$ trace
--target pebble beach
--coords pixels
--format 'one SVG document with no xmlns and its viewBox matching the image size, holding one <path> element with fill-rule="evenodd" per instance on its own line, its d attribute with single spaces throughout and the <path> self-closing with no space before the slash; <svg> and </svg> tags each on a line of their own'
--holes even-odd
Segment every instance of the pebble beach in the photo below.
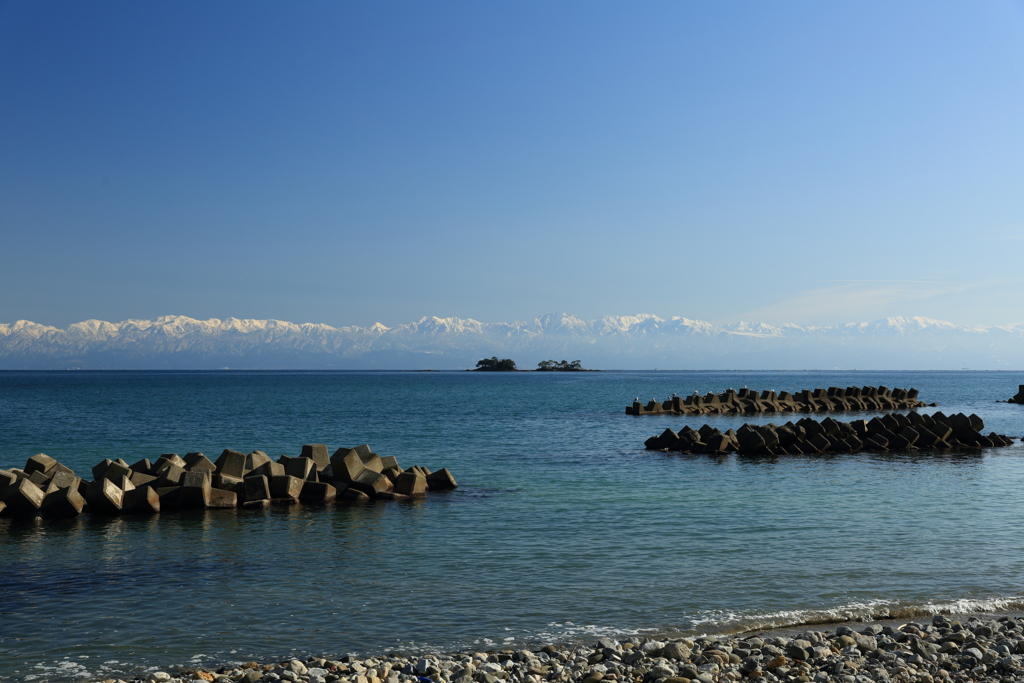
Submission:
<svg viewBox="0 0 1024 683">
<path fill-rule="evenodd" d="M 842 625 L 828 631 L 812 630 L 659 640 L 643 638 L 615 639 L 602 637 L 594 642 L 556 645 L 530 649 L 405 656 L 393 654 L 364 658 L 346 656 L 338 660 L 311 657 L 306 660 L 240 663 L 211 670 L 186 667 L 152 672 L 133 679 L 102 679 L 103 683 L 181 683 L 200 680 L 216 683 L 429 683 L 718 683 L 747 680 L 753 683 L 899 683 L 948 681 L 999 682 L 1024 680 L 1024 619 L 1015 616 L 955 618 L 936 614 L 928 623 L 858 624 Z"/>
</svg>

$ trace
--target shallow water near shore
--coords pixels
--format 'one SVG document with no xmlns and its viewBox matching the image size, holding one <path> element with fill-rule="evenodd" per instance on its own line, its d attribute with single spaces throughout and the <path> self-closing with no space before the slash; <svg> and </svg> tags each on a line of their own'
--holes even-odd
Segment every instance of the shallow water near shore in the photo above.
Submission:
<svg viewBox="0 0 1024 683">
<path fill-rule="evenodd" d="M 477 649 L 592 639 L 598 635 L 727 632 L 854 619 L 915 618 L 936 612 L 1024 611 L 1024 534 L 1018 519 L 1024 507 L 1024 446 L 963 453 L 764 458 L 684 456 L 643 451 L 643 440 L 670 426 L 738 427 L 745 419 L 732 417 L 626 416 L 622 411 L 631 400 L 742 387 L 785 390 L 835 386 L 915 387 L 942 412 L 976 412 L 990 431 L 1024 437 L 1024 407 L 997 402 L 1015 394 L 1024 372 L 810 372 L 406 373 L 196 372 L 27 373 L 0 373 L 0 467 L 23 466 L 27 456 L 43 451 L 84 474 L 102 457 L 136 459 L 199 450 L 214 458 L 224 448 L 296 455 L 303 443 L 327 443 L 330 449 L 367 442 L 382 455 L 395 455 L 402 466 L 449 467 L 460 489 L 408 503 L 164 514 L 156 517 L 24 522 L 0 519 L 0 680 L 70 681 L 83 676 L 129 674 L 142 667 L 264 659 L 288 655 Z M 835 414 L 846 421 L 871 414 Z M 789 415 L 757 419 L 784 423 Z"/>
</svg>

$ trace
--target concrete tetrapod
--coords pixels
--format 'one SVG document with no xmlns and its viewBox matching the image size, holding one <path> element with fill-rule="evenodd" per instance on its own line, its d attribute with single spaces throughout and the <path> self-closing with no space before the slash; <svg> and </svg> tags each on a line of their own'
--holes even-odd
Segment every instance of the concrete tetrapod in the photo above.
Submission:
<svg viewBox="0 0 1024 683">
<path fill-rule="evenodd" d="M 244 477 L 246 461 L 246 455 L 240 452 L 228 449 L 225 449 L 215 463 L 216 469 L 216 474 L 226 475 L 232 477 L 240 479 Z"/>
<path fill-rule="evenodd" d="M 211 471 L 202 466 L 201 468 L 187 472 L 182 480 L 180 506 L 185 509 L 205 509 L 209 506 L 212 487 Z"/>
<path fill-rule="evenodd" d="M 6 505 L 5 513 L 14 516 L 32 515 L 38 512 L 42 506 L 45 496 L 43 490 L 27 478 L 23 478 L 16 483 L 7 487 L 4 493 L 3 501 Z"/>
<path fill-rule="evenodd" d="M 123 504 L 122 509 L 124 513 L 139 514 L 148 514 L 159 513 L 161 509 L 160 501 L 160 497 L 156 490 L 150 486 L 146 485 L 126 492 L 123 497 Z"/>
<path fill-rule="evenodd" d="M 328 453 L 328 447 L 324 444 L 309 444 L 302 446 L 300 457 L 304 458 L 308 458 L 314 462 L 317 470 L 322 471 L 331 465 Z"/>
<path fill-rule="evenodd" d="M 415 496 L 424 495 L 427 491 L 427 478 L 417 471 L 410 470 L 401 473 L 394 483 L 394 490 L 396 493 L 408 496 Z"/>
<path fill-rule="evenodd" d="M 91 514 L 116 514 L 120 512 L 122 507 L 124 491 L 111 480 L 104 478 L 100 478 L 89 484 L 86 495 L 86 500 Z"/>
<path fill-rule="evenodd" d="M 1015 404 L 1024 404 L 1024 385 L 1019 385 L 1017 394 L 1012 397 L 1005 402 Z"/>
<path fill-rule="evenodd" d="M 238 507 L 238 497 L 235 492 L 216 488 L 211 488 L 207 507 L 213 509 L 226 509 Z"/>
<path fill-rule="evenodd" d="M 269 481 L 271 499 L 297 501 L 302 491 L 305 480 L 294 476 L 284 475 L 274 477 Z"/>
<path fill-rule="evenodd" d="M 85 507 L 86 501 L 76 488 L 67 487 L 65 488 L 55 488 L 46 494 L 41 509 L 44 516 L 50 518 L 66 518 L 78 516 Z"/>
<path fill-rule="evenodd" d="M 320 482 L 306 481 L 303 486 L 299 498 L 301 502 L 313 504 L 320 503 L 328 503 L 334 501 L 337 495 L 337 488 L 331 484 L 324 482 Z"/>
<path fill-rule="evenodd" d="M 28 459 L 23 470 L 25 473 L 30 475 L 37 471 L 45 473 L 51 470 L 57 465 L 57 461 L 53 458 L 41 453 L 33 456 Z"/>
</svg>

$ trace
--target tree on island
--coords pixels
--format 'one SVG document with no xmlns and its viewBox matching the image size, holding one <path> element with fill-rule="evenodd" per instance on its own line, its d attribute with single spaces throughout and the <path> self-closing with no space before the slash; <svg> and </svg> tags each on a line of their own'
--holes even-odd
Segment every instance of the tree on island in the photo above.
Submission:
<svg viewBox="0 0 1024 683">
<path fill-rule="evenodd" d="M 575 360 L 569 363 L 565 360 L 558 361 L 550 360 L 545 360 L 538 363 L 537 371 L 583 371 L 582 365 L 580 360 Z"/>
<path fill-rule="evenodd" d="M 516 363 L 510 359 L 498 359 L 496 356 L 488 359 L 486 358 L 477 362 L 475 370 L 482 371 L 517 371 Z"/>
</svg>

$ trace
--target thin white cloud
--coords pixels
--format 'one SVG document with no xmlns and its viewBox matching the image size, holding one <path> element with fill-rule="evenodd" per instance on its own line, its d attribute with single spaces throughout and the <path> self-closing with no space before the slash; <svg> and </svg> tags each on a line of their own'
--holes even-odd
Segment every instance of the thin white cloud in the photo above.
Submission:
<svg viewBox="0 0 1024 683">
<path fill-rule="evenodd" d="M 1024 241 L 1024 227 L 1015 225 L 1003 226 L 993 229 L 983 236 L 984 241 L 990 243 L 1014 243 Z"/>
<path fill-rule="evenodd" d="M 927 284 L 931 285 L 944 284 L 936 279 L 912 280 L 882 279 L 874 279 L 870 280 L 860 279 L 832 279 L 825 282 L 850 283 L 867 283 L 872 284 L 891 283 Z"/>
<path fill-rule="evenodd" d="M 961 293 L 993 284 L 992 281 L 964 283 L 929 281 L 881 280 L 833 280 L 842 284 L 802 292 L 773 304 L 754 308 L 714 321 L 718 324 L 743 320 L 754 320 L 774 324 L 792 323 L 810 325 L 871 320 L 896 315 L 901 315 L 921 302 Z"/>
</svg>

